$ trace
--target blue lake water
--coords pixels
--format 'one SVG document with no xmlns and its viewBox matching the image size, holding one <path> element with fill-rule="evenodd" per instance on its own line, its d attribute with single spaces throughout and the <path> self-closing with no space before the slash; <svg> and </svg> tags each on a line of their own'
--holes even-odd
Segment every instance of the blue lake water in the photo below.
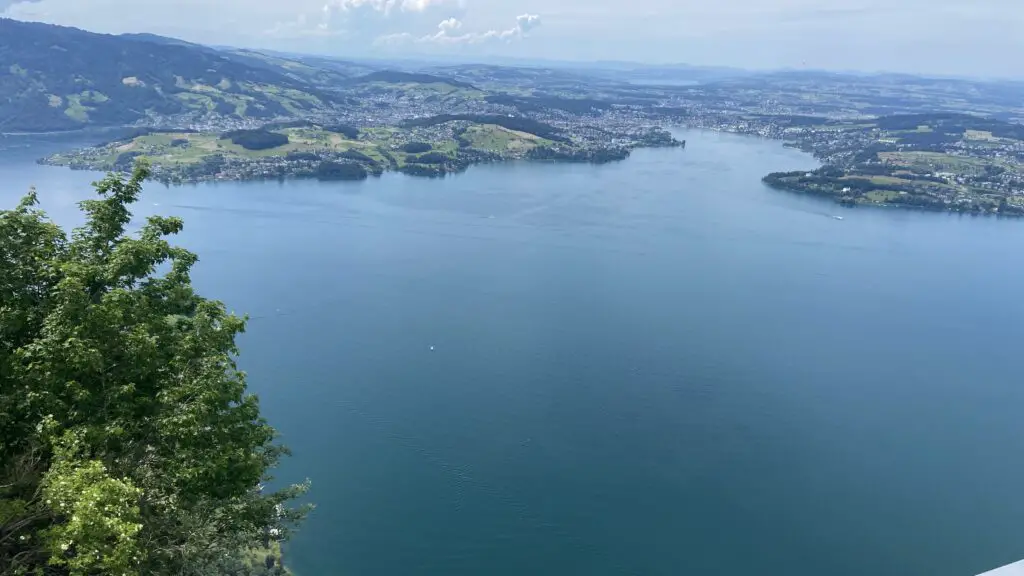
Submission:
<svg viewBox="0 0 1024 576">
<path fill-rule="evenodd" d="M 312 479 L 316 510 L 288 550 L 288 563 L 300 576 L 638 575 L 733 575 L 844 576 L 971 575 L 1024 557 L 1024 381 L 1018 368 L 1024 343 L 1024 271 L 1015 258 L 1024 241 L 1024 221 L 879 209 L 844 209 L 826 201 L 768 190 L 759 180 L 768 171 L 811 168 L 813 160 L 776 142 L 691 131 L 687 150 L 639 150 L 628 161 L 602 166 L 494 164 L 436 181 L 392 175 L 359 183 L 227 183 L 174 188 L 150 184 L 137 212 L 181 215 L 187 222 L 180 242 L 201 254 L 194 278 L 203 292 L 252 317 L 240 360 L 269 417 L 295 452 L 280 474 L 284 480 Z M 29 185 L 37 185 L 46 207 L 62 224 L 79 222 L 74 206 L 98 175 L 33 165 L 54 141 L 0 140 L 0 202 L 9 208 Z"/>
</svg>

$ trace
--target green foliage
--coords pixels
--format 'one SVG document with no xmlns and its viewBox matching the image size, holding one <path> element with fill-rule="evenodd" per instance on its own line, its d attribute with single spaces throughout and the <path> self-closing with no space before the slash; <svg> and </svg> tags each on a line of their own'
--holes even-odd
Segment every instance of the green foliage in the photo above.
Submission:
<svg viewBox="0 0 1024 576">
<path fill-rule="evenodd" d="M 430 152 L 418 156 L 410 155 L 406 157 L 406 162 L 410 163 L 429 164 L 444 164 L 452 159 L 447 155 L 439 152 Z"/>
<path fill-rule="evenodd" d="M 340 162 L 324 161 L 319 164 L 316 171 L 317 178 L 323 180 L 361 180 L 368 177 L 368 172 L 362 165 L 354 162 Z"/>
<path fill-rule="evenodd" d="M 402 146 L 402 150 L 407 153 L 414 154 L 426 152 L 432 150 L 432 145 L 428 143 L 422 142 L 409 142 Z"/>
<path fill-rule="evenodd" d="M 198 257 L 166 240 L 184 226 L 177 218 L 150 217 L 137 236 L 126 235 L 130 204 L 138 198 L 149 167 L 140 164 L 129 180 L 113 174 L 95 185 L 100 198 L 81 202 L 88 222 L 69 237 L 38 209 L 32 192 L 13 210 L 0 212 L 0 566 L 12 574 L 222 574 L 218 567 L 234 558 L 240 561 L 272 539 L 286 538 L 305 510 L 285 506 L 306 489 L 302 485 L 267 494 L 261 486 L 286 450 L 274 442 L 275 431 L 261 418 L 257 399 L 246 392 L 245 375 L 235 367 L 236 339 L 246 321 L 225 311 L 223 304 L 197 296 L 190 283 L 190 270 Z"/>
<path fill-rule="evenodd" d="M 70 433 L 55 446 L 53 460 L 42 487 L 42 493 L 46 506 L 61 520 L 43 532 L 43 541 L 50 554 L 50 563 L 57 566 L 66 566 L 72 576 L 84 576 L 95 573 L 136 574 L 140 558 L 139 542 L 135 539 L 142 527 L 138 502 L 143 493 L 127 479 L 119 480 L 110 477 L 103 463 L 98 460 L 83 460 L 80 455 L 82 444 L 76 436 Z"/>
<path fill-rule="evenodd" d="M 407 127 L 428 127 L 455 121 L 467 121 L 479 124 L 493 124 L 512 130 L 531 134 L 557 142 L 570 143 L 569 139 L 562 134 L 560 129 L 545 123 L 525 117 L 512 117 L 501 115 L 464 114 L 444 114 L 407 120 L 402 124 Z"/>
<path fill-rule="evenodd" d="M 625 148 L 611 148 L 581 149 L 565 147 L 538 146 L 527 153 L 527 157 L 534 160 L 572 162 L 584 162 L 596 164 L 602 164 L 622 160 L 630 156 L 630 150 Z"/>
<path fill-rule="evenodd" d="M 275 148 L 289 143 L 289 137 L 285 134 L 259 129 L 253 130 L 237 130 L 224 133 L 221 137 L 225 139 L 230 139 L 233 143 L 243 147 L 247 150 L 262 150 Z"/>
<path fill-rule="evenodd" d="M 355 149 L 350 149 L 341 153 L 339 157 L 357 161 L 373 165 L 377 165 L 378 163 L 375 159 Z"/>
<path fill-rule="evenodd" d="M 357 127 L 343 124 L 338 124 L 336 125 L 324 126 L 324 130 L 341 134 L 347 138 L 353 140 L 358 139 L 360 133 Z"/>
</svg>

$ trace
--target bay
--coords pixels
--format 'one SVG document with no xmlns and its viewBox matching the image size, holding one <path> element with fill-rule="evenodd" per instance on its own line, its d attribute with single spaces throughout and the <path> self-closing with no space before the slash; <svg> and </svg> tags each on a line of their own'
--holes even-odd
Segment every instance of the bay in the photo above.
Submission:
<svg viewBox="0 0 1024 576">
<path fill-rule="evenodd" d="M 282 481 L 314 480 L 310 498 L 318 507 L 288 550 L 287 561 L 298 575 L 739 574 L 841 575 L 974 574 L 1024 557 L 1024 437 L 1020 415 L 1024 392 L 1018 368 L 1024 333 L 1024 273 L 1014 257 L 1024 238 L 1022 221 L 893 210 L 841 208 L 827 201 L 769 190 L 759 180 L 768 171 L 811 168 L 815 161 L 772 141 L 688 131 L 686 150 L 640 150 L 625 162 L 606 165 L 495 164 L 434 181 L 389 174 L 360 183 L 276 182 L 147 187 L 136 214 L 173 214 L 186 218 L 181 243 L 201 254 L 194 279 L 202 292 L 252 316 L 240 359 L 267 415 L 296 453 L 279 473 Z M 0 138 L 0 205 L 10 207 L 30 184 L 38 186 L 45 208 L 64 225 L 80 222 L 75 206 L 99 175 L 34 165 L 34 158 L 74 143 L 62 138 Z"/>
</svg>

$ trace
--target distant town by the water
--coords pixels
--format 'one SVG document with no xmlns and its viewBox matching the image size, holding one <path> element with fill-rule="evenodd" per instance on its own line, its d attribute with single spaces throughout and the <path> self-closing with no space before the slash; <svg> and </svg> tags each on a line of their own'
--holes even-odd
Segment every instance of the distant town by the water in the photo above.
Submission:
<svg viewBox="0 0 1024 576">
<path fill-rule="evenodd" d="M 620 69 L 441 64 L 396 68 L 377 63 L 229 49 L 215 50 L 183 47 L 193 60 L 180 70 L 152 66 L 152 51 L 170 49 L 153 38 L 119 37 L 119 47 L 138 49 L 140 55 L 109 75 L 104 68 L 111 45 L 98 42 L 88 68 L 65 72 L 88 80 L 89 89 L 72 91 L 32 63 L 37 56 L 12 44 L 16 61 L 11 74 L 27 83 L 25 91 L 12 90 L 16 83 L 0 86 L 0 130 L 7 132 L 65 130 L 118 125 L 126 130 L 98 146 L 64 151 L 39 160 L 44 163 L 100 171 L 129 171 L 139 157 L 148 159 L 155 178 L 167 183 L 278 178 L 362 179 L 391 170 L 419 176 L 442 176 L 478 163 L 511 160 L 603 163 L 622 160 L 639 147 L 684 146 L 668 132 L 677 127 L 699 128 L 778 139 L 818 157 L 822 168 L 808 172 L 767 174 L 763 180 L 772 187 L 826 197 L 845 205 L 869 204 L 988 214 L 1024 215 L 1024 104 L 1006 96 L 1020 87 L 1011 82 L 919 78 L 804 72 L 748 72 L 672 67 Z M 8 38 L 54 32 L 43 25 L 4 21 Z"/>
</svg>

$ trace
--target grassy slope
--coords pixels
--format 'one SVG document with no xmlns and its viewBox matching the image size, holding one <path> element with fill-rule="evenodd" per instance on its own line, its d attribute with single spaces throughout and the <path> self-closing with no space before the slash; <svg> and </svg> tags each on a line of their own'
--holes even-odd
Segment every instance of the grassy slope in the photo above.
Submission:
<svg viewBox="0 0 1024 576">
<path fill-rule="evenodd" d="M 539 146 L 552 145 L 551 141 L 529 133 L 511 130 L 495 125 L 489 124 L 485 125 L 476 125 L 469 127 L 463 136 L 471 142 L 473 147 L 500 153 L 526 151 Z"/>
<path fill-rule="evenodd" d="M 326 107 L 325 99 L 333 98 L 317 89 L 319 76 L 307 65 L 281 58 L 264 60 L 186 43 L 155 42 L 139 36 L 109 36 L 71 28 L 0 19 L 0 103 L 0 129 L 27 130 L 73 129 L 87 124 L 110 125 L 129 124 L 145 118 L 147 112 L 170 116 L 186 113 L 233 112 L 247 117 L 270 118 Z"/>
<path fill-rule="evenodd" d="M 255 158 L 278 156 L 291 152 L 328 149 L 342 151 L 354 148 L 371 156 L 381 157 L 374 149 L 375 143 L 349 140 L 339 134 L 309 128 L 294 128 L 281 131 L 289 136 L 289 143 L 276 148 L 263 150 L 248 150 L 212 133 L 178 133 L 154 134 L 138 137 L 128 143 L 115 148 L 106 156 L 111 163 L 120 152 L 142 152 L 157 165 L 164 164 L 196 162 L 209 155 L 220 154 L 230 157 Z M 171 142 L 176 139 L 184 139 L 189 141 L 189 146 L 185 147 L 172 146 Z"/>
<path fill-rule="evenodd" d="M 998 160 L 954 155 L 932 152 L 922 152 L 913 151 L 909 152 L 879 152 L 879 157 L 887 162 L 910 167 L 920 167 L 933 169 L 937 171 L 946 171 L 964 174 L 972 174 L 982 172 L 985 166 L 992 165 L 1014 168 L 1016 164 Z"/>
</svg>

